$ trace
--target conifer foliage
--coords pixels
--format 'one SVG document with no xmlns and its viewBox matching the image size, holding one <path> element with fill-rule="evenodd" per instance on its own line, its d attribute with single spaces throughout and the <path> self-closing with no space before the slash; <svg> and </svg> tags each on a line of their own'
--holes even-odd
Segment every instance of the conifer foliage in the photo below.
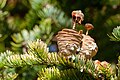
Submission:
<svg viewBox="0 0 120 80">
<path fill-rule="evenodd" d="M 6 51 L 0 53 L 0 80 L 35 80 L 33 79 L 42 80 L 119 80 L 120 78 L 120 57 L 118 58 L 118 62 L 116 66 L 115 65 L 116 73 L 112 67 L 112 64 L 109 63 L 105 61 L 93 60 L 91 59 L 97 54 L 98 48 L 97 43 L 95 43 L 95 41 L 88 33 L 89 30 L 93 29 L 93 25 L 89 23 L 87 23 L 83 25 L 87 31 L 85 35 L 82 30 L 77 31 L 76 26 L 76 25 L 80 25 L 83 23 L 81 23 L 84 19 L 84 14 L 80 11 L 82 10 L 74 11 L 73 11 L 72 15 L 72 19 L 67 17 L 64 12 L 53 5 L 51 0 L 13 0 L 15 1 L 9 0 L 1 0 L 0 3 L 0 28 L 1 26 L 0 33 L 0 51 Z M 51 41 L 55 33 L 57 33 L 56 37 L 56 39 L 59 50 L 59 52 L 49 52 L 49 48 L 48 47 L 51 43 Z M 112 35 L 109 35 L 111 41 L 120 41 L 120 27 L 118 26 L 118 27 L 113 29 Z M 73 28 L 72 29 L 68 29 L 70 25 L 71 19 L 73 24 Z M 21 9 L 25 10 L 25 13 L 21 13 Z M 18 9 L 19 9 L 18 12 L 14 12 Z M 23 7 L 18 6 L 21 4 Z M 63 28 L 65 27 L 66 29 Z"/>
<path fill-rule="evenodd" d="M 11 69 L 15 67 L 21 67 L 38 65 L 46 65 L 46 67 L 43 67 L 42 70 L 38 70 L 38 80 L 54 80 L 58 79 L 63 80 L 74 80 L 81 79 L 86 80 L 91 79 L 89 80 L 104 79 L 109 79 L 113 78 L 112 68 L 111 68 L 109 63 L 106 62 L 94 61 L 91 59 L 86 59 L 86 57 L 84 56 L 80 57 L 76 55 L 75 54 L 75 59 L 70 61 L 71 60 L 68 60 L 64 57 L 59 56 L 58 53 L 49 53 L 48 50 L 47 46 L 44 42 L 40 40 L 35 40 L 37 41 L 29 41 L 28 44 L 28 49 L 26 53 L 24 54 L 16 54 L 10 51 L 7 51 L 3 53 L 1 53 L 0 57 L 1 61 L 0 59 L 2 65 L 0 67 L 3 68 L 11 68 Z M 14 78 L 16 74 L 16 78 L 19 74 L 15 73 L 10 76 L 13 78 Z M 6 79 L 6 78 L 7 77 L 3 78 Z M 2 80 L 2 77 L 1 78 Z"/>
</svg>

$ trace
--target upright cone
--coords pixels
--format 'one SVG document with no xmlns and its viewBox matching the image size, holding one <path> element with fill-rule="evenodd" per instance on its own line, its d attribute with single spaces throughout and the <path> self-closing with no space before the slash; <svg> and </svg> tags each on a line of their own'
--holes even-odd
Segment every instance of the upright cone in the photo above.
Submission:
<svg viewBox="0 0 120 80">
<path fill-rule="evenodd" d="M 83 22 L 84 14 L 80 11 L 82 10 L 76 10 L 78 11 L 74 11 L 72 12 L 73 28 L 71 29 L 62 29 L 62 31 L 59 31 L 57 35 L 56 36 L 58 47 L 59 51 L 59 55 L 62 55 L 60 56 L 67 58 L 65 59 L 73 58 L 71 57 L 77 55 L 81 56 L 85 56 L 87 60 L 88 59 L 89 59 L 96 55 L 96 54 L 98 50 L 98 48 L 95 42 L 95 40 L 88 35 L 88 31 L 94 28 L 92 24 L 88 23 L 85 24 L 86 34 L 83 34 L 83 30 L 80 30 L 79 32 L 75 30 L 76 23 L 77 24 L 81 24 L 82 20 Z"/>
<path fill-rule="evenodd" d="M 80 52 L 81 43 L 82 37 L 83 36 L 76 31 L 72 29 L 64 29 L 61 31 L 59 31 L 56 37 L 57 38 L 57 42 L 59 50 L 60 55 L 62 55 L 67 58 L 69 58 L 73 55 L 75 55 L 75 54 Z"/>
</svg>

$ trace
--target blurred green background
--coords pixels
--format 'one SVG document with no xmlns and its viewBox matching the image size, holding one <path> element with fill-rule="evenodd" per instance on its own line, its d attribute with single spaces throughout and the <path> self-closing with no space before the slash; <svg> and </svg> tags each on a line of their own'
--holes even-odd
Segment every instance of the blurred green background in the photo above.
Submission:
<svg viewBox="0 0 120 80">
<path fill-rule="evenodd" d="M 54 37 L 57 33 L 59 31 L 64 28 L 71 28 L 72 26 L 71 13 L 73 10 L 81 10 L 84 14 L 84 20 L 82 23 L 83 25 L 79 25 L 77 26 L 77 30 L 84 29 L 83 26 L 85 23 L 90 23 L 94 25 L 94 29 L 89 32 L 89 35 L 94 38 L 97 44 L 99 49 L 97 55 L 92 59 L 105 60 L 109 62 L 117 62 L 120 50 L 120 42 L 113 42 L 109 39 L 108 35 L 111 35 L 113 28 L 120 25 L 120 0 L 0 0 L 0 52 L 5 52 L 3 51 L 9 50 L 13 51 L 16 53 L 23 54 L 27 49 L 27 45 L 26 45 L 29 40 L 33 40 L 40 39 L 47 43 L 50 50 L 51 51 L 57 51 L 57 46 L 55 41 L 54 43 Z M 36 72 L 45 66 L 36 65 L 34 66 L 30 66 L 20 67 L 8 69 L 0 69 L 0 73 L 1 73 L 6 76 L 7 72 L 17 72 L 19 75 L 16 80 L 36 80 L 37 76 Z"/>
<path fill-rule="evenodd" d="M 21 53 L 22 55 L 26 49 L 26 45 L 28 40 L 34 40 L 39 38 L 46 42 L 50 47 L 51 52 L 52 51 L 56 51 L 56 44 L 53 40 L 53 38 L 57 33 L 60 30 L 64 28 L 71 28 L 72 24 L 71 19 L 71 12 L 74 10 L 83 10 L 81 11 L 85 14 L 84 21 L 82 22 L 83 26 L 86 23 L 92 23 L 94 26 L 94 30 L 91 30 L 89 34 L 91 36 L 94 38 L 99 48 L 97 55 L 92 59 L 94 59 L 105 60 L 111 62 L 116 61 L 118 56 L 119 56 L 120 48 L 119 42 L 114 42 L 110 41 L 108 36 L 107 34 L 111 35 L 113 28 L 120 25 L 120 0 L 0 0 L 0 52 L 3 52 L 8 49 L 13 51 L 17 53 Z M 77 26 L 77 30 L 83 29 L 82 26 Z"/>
</svg>

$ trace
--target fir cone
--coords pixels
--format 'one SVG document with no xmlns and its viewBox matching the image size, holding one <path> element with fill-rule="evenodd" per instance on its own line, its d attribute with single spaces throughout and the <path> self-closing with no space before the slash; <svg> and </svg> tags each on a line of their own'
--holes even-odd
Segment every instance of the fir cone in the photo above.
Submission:
<svg viewBox="0 0 120 80">
<path fill-rule="evenodd" d="M 81 23 L 84 19 L 84 15 L 81 10 L 75 10 L 77 11 L 72 11 L 72 19 L 73 25 L 73 29 L 75 29 L 76 24 L 81 24 Z"/>
<path fill-rule="evenodd" d="M 76 31 L 72 29 L 64 29 L 61 31 L 59 31 L 56 37 L 57 38 L 57 42 L 60 55 L 62 55 L 67 58 L 68 58 L 77 53 L 80 51 L 82 37 L 83 36 Z"/>
<path fill-rule="evenodd" d="M 91 58 L 96 55 L 96 54 L 98 50 L 97 43 L 96 45 L 95 40 L 88 35 L 88 31 L 94 28 L 92 24 L 88 23 L 87 24 L 86 22 L 85 27 L 87 31 L 86 30 L 86 35 L 84 34 L 82 34 L 83 39 L 82 40 L 82 44 L 80 52 L 80 55 L 85 55 L 87 59 L 88 58 Z"/>
<path fill-rule="evenodd" d="M 89 59 L 96 55 L 96 54 L 98 50 L 98 48 L 95 42 L 95 40 L 88 35 L 82 34 L 83 37 L 82 42 L 80 53 L 80 55 L 85 55 L 87 59 L 88 58 Z"/>
<path fill-rule="evenodd" d="M 83 31 L 81 30 L 78 32 L 74 30 L 76 25 L 77 24 L 81 24 L 81 23 L 84 19 L 84 15 L 81 10 L 77 10 L 72 12 L 72 16 L 73 28 L 71 29 L 64 29 L 61 31 L 59 31 L 56 37 L 57 38 L 57 42 L 59 51 L 59 54 L 67 58 L 68 59 L 72 57 L 72 55 L 78 54 L 78 55 L 82 56 L 82 55 L 86 56 L 87 60 L 89 58 L 91 58 L 96 55 L 96 54 L 98 50 L 98 48 L 93 38 L 92 38 L 88 35 L 88 31 L 94 28 L 92 24 L 88 23 L 85 24 L 85 28 L 87 29 L 86 34 L 83 34 Z"/>
</svg>

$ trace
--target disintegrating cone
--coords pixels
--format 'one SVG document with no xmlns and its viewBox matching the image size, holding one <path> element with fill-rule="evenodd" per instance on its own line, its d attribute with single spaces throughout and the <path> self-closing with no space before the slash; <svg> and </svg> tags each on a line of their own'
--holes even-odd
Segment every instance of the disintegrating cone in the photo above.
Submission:
<svg viewBox="0 0 120 80">
<path fill-rule="evenodd" d="M 98 50 L 97 44 L 95 42 L 93 38 L 92 38 L 88 35 L 86 35 L 82 34 L 83 37 L 82 42 L 80 53 L 80 55 L 84 55 L 82 54 L 86 55 L 86 58 L 91 58 L 96 55 L 96 54 Z"/>
<path fill-rule="evenodd" d="M 88 35 L 88 31 L 93 29 L 94 27 L 92 24 L 88 23 L 85 24 L 85 29 L 87 30 L 86 35 Z"/>
<path fill-rule="evenodd" d="M 80 22 L 84 20 L 84 15 L 81 10 L 75 10 L 77 11 L 72 11 L 72 18 L 73 22 L 80 24 L 82 23 Z"/>
<path fill-rule="evenodd" d="M 89 59 L 96 55 L 96 54 L 98 50 L 98 48 L 95 42 L 95 40 L 88 35 L 82 34 L 82 31 L 78 32 L 72 29 L 64 29 L 61 31 L 59 31 L 56 37 L 57 38 L 57 42 L 60 55 L 62 55 L 66 57 L 66 58 L 70 58 L 72 55 L 79 54 L 80 56 L 85 55 L 87 59 Z"/>
<path fill-rule="evenodd" d="M 64 29 L 61 31 L 59 31 L 57 37 L 56 35 L 57 39 L 57 42 L 59 50 L 59 53 L 61 53 L 61 55 L 65 56 L 67 58 L 71 57 L 73 54 L 79 53 L 81 45 L 82 35 L 80 34 L 76 31 L 72 29 Z"/>
<path fill-rule="evenodd" d="M 81 24 L 81 23 L 84 19 L 84 15 L 81 10 L 74 10 L 76 11 L 72 11 L 72 19 L 73 25 L 73 29 L 75 29 L 76 24 Z"/>
<path fill-rule="evenodd" d="M 98 48 L 93 38 L 92 38 L 88 35 L 88 31 L 94 28 L 94 26 L 92 24 L 88 23 L 85 24 L 85 27 L 87 31 L 85 36 L 85 34 L 83 34 L 83 30 L 78 31 L 80 32 L 74 30 L 76 25 L 77 24 L 81 24 L 81 23 L 84 19 L 84 15 L 81 10 L 76 10 L 72 12 L 72 16 L 73 28 L 71 29 L 64 29 L 61 31 L 59 31 L 56 37 L 59 51 L 59 54 L 63 56 L 63 57 L 70 58 L 74 55 L 76 54 L 81 56 L 79 57 L 85 56 L 87 60 L 88 59 L 89 59 L 96 55 L 96 54 L 98 50 Z"/>
</svg>

